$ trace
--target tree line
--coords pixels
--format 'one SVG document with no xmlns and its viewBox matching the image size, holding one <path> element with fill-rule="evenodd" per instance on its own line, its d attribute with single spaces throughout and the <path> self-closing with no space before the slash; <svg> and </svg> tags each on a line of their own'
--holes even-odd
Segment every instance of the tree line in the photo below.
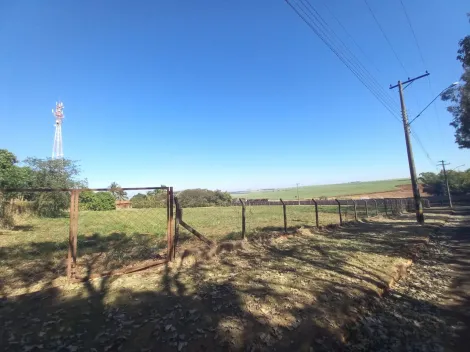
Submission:
<svg viewBox="0 0 470 352">
<path fill-rule="evenodd" d="M 470 194 L 470 169 L 463 171 L 459 171 L 451 170 L 447 171 L 447 176 L 449 184 L 449 188 L 452 195 L 461 195 Z M 420 173 L 420 181 L 423 185 L 423 190 L 428 193 L 434 195 L 445 195 L 447 192 L 444 173 L 442 171 L 438 173 L 430 172 Z"/>
<path fill-rule="evenodd" d="M 65 215 L 70 205 L 70 196 L 69 192 L 58 191 L 50 192 L 2 192 L 2 189 L 83 189 L 79 196 L 79 210 L 102 211 L 116 209 L 116 202 L 129 200 L 127 192 L 123 190 L 119 184 L 113 181 L 108 187 L 109 191 L 97 192 L 87 190 L 89 181 L 80 178 L 80 169 L 76 162 L 68 159 L 50 159 L 28 158 L 20 163 L 15 154 L 5 149 L 0 149 L 0 221 L 5 219 L 5 204 L 10 204 L 39 216 L 48 217 L 59 217 Z M 221 206 L 231 204 L 231 197 L 229 193 L 220 191 L 213 191 L 205 189 L 194 189 L 178 192 L 182 207 Z M 166 190 L 157 189 L 150 191 L 145 194 L 139 193 L 131 197 L 130 201 L 133 208 L 157 208 L 166 206 Z"/>
</svg>

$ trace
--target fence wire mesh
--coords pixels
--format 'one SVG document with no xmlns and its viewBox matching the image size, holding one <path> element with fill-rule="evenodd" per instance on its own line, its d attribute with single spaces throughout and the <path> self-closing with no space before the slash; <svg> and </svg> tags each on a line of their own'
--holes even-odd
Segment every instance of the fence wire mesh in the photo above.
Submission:
<svg viewBox="0 0 470 352">
<path fill-rule="evenodd" d="M 160 202 L 155 202 L 148 208 L 144 207 L 138 208 L 124 207 L 111 210 L 99 211 L 88 210 L 84 207 L 79 208 L 77 243 L 77 276 L 84 277 L 102 274 L 123 269 L 130 269 L 133 265 L 165 259 L 167 255 L 167 223 L 166 190 L 161 190 L 161 193 L 157 193 L 161 198 Z"/>
<path fill-rule="evenodd" d="M 1 193 L 0 218 L 0 294 L 4 296 L 11 294 L 19 294 L 44 288 L 52 283 L 61 284 L 66 275 L 66 261 L 68 246 L 69 226 L 68 207 L 70 201 L 70 192 L 64 191 L 54 192 L 5 192 Z"/>
</svg>

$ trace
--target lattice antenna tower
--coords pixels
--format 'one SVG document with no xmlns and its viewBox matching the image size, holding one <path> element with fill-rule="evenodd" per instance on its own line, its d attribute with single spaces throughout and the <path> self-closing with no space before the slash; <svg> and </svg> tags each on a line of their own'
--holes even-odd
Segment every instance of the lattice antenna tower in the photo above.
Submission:
<svg viewBox="0 0 470 352">
<path fill-rule="evenodd" d="M 52 153 L 52 159 L 62 159 L 64 155 L 63 154 L 62 131 L 62 122 L 64 117 L 63 110 L 64 106 L 62 102 L 56 102 L 55 112 L 52 108 L 52 113 L 55 117 L 55 131 L 53 148 Z"/>
</svg>

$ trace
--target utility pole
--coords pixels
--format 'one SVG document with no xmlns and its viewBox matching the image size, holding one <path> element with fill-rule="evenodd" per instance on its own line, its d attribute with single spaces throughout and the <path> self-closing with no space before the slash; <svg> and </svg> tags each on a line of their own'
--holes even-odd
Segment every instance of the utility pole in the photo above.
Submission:
<svg viewBox="0 0 470 352">
<path fill-rule="evenodd" d="M 298 201 L 298 205 L 300 205 L 299 190 L 299 183 L 296 183 L 297 189 L 297 195 Z"/>
<path fill-rule="evenodd" d="M 438 166 L 442 166 L 444 176 L 448 199 L 449 205 L 449 206 L 452 210 L 453 207 L 450 190 L 448 180 L 447 173 L 445 167 L 447 165 L 449 165 L 449 163 L 445 163 L 445 162 L 446 161 L 443 160 L 439 161 L 440 165 Z"/>
<path fill-rule="evenodd" d="M 399 91 L 402 116 L 404 129 L 408 158 L 411 180 L 416 213 L 417 222 L 420 224 L 424 224 L 424 219 L 423 208 L 417 181 L 416 170 L 415 166 L 414 159 L 410 137 L 410 126 L 408 120 L 404 99 L 403 92 L 403 84 L 407 84 L 424 77 L 428 76 L 429 74 L 427 71 L 425 74 L 412 79 L 408 79 L 408 80 L 404 82 L 398 81 L 398 84 L 394 86 L 390 86 L 390 90 L 391 89 L 398 87 Z"/>
</svg>

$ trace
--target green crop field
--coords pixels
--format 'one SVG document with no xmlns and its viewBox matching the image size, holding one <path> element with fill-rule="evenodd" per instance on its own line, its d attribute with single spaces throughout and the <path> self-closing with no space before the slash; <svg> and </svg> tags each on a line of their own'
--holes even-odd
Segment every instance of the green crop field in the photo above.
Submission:
<svg viewBox="0 0 470 352">
<path fill-rule="evenodd" d="M 410 179 L 393 179 L 391 180 L 386 180 L 348 183 L 324 185 L 302 186 L 299 187 L 299 195 L 300 199 L 306 199 L 323 197 L 332 197 L 353 195 L 371 193 L 383 192 L 396 190 L 398 186 L 410 184 Z M 232 194 L 232 197 L 238 198 L 257 199 L 296 199 L 297 195 L 297 187 L 291 188 L 284 188 L 269 190 L 248 192 L 246 193 L 238 193 Z"/>
</svg>

